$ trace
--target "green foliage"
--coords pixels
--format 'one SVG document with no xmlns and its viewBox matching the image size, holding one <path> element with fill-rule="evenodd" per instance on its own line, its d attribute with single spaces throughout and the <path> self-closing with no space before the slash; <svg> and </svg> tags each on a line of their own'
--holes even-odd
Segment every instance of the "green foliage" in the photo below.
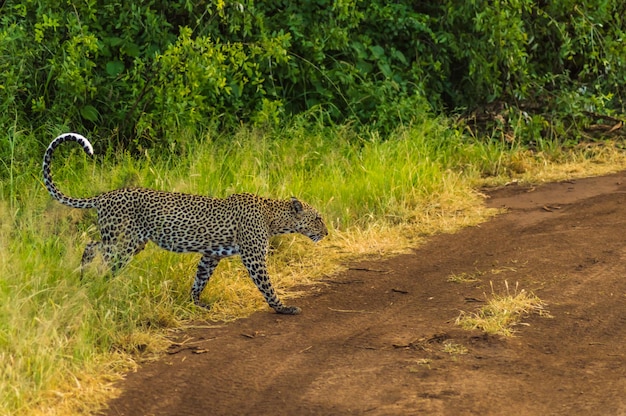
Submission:
<svg viewBox="0 0 626 416">
<path fill-rule="evenodd" d="M 194 3 L 183 0 L 110 3 L 102 0 L 78 2 L 31 0 L 7 0 L 0 8 L 0 125 L 7 129 L 43 132 L 73 130 L 111 138 L 111 144 L 133 149 L 155 147 L 167 148 L 178 141 L 176 134 L 182 130 L 199 132 L 216 127 L 234 129 L 243 121 L 259 126 L 280 124 L 285 115 L 314 112 L 329 122 L 350 123 L 379 131 L 384 136 L 428 112 L 476 110 L 497 104 L 510 128 L 527 143 L 534 143 L 534 127 L 514 124 L 520 117 L 544 119 L 541 136 L 580 139 L 580 130 L 594 117 L 623 113 L 626 75 L 626 50 L 623 46 L 625 5 L 617 0 L 542 2 L 531 0 L 397 2 L 342 0 L 256 2 L 252 0 L 215 0 Z M 0 148 L 3 158 L 10 152 L 4 142 Z"/>
<path fill-rule="evenodd" d="M 626 74 L 623 66 L 626 56 L 622 43 L 626 28 L 624 24 L 624 3 L 615 1 L 555 2 L 541 3 L 529 0 L 495 1 L 490 7 L 487 2 L 446 2 L 446 16 L 440 20 L 442 29 L 452 35 L 445 40 L 452 57 L 451 86 L 447 102 L 449 106 L 473 108 L 486 106 L 493 111 L 489 103 L 495 103 L 496 113 L 505 120 L 512 134 L 527 144 L 536 145 L 541 139 L 562 141 L 583 139 L 583 129 L 591 122 L 603 122 L 609 116 L 623 112 Z"/>
</svg>

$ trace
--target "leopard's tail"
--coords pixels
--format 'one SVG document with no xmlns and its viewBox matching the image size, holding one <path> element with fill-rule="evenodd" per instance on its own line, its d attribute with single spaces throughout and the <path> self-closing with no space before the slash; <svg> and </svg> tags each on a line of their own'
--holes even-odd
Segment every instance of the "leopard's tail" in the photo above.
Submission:
<svg viewBox="0 0 626 416">
<path fill-rule="evenodd" d="M 86 153 L 91 156 L 93 155 L 93 148 L 91 144 L 86 138 L 79 134 L 73 133 L 66 133 L 55 138 L 48 147 L 44 155 L 43 164 L 43 173 L 44 183 L 51 196 L 63 204 L 75 208 L 93 208 L 96 204 L 96 198 L 75 198 L 67 196 L 60 191 L 54 184 L 51 173 L 51 163 L 54 150 L 61 144 L 68 141 L 76 142 L 81 145 Z"/>
</svg>

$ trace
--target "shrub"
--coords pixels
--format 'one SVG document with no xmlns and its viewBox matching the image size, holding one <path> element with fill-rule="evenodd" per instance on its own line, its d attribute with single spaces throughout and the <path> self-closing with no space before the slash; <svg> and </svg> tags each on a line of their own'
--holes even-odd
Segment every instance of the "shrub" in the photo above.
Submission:
<svg viewBox="0 0 626 416">
<path fill-rule="evenodd" d="M 616 0 L 588 0 L 581 2 L 539 2 L 531 0 L 397 2 L 342 0 L 256 2 L 252 0 L 213 0 L 195 3 L 180 0 L 113 3 L 97 0 L 68 4 L 61 0 L 8 0 L 1 6 L 0 67 L 4 82 L 0 89 L 0 122 L 6 130 L 75 130 L 112 138 L 111 144 L 135 149 L 173 144 L 179 131 L 235 127 L 241 123 L 278 123 L 282 116 L 320 110 L 330 123 L 350 123 L 376 129 L 384 136 L 401 124 L 406 124 L 425 111 L 452 112 L 486 109 L 504 119 L 507 128 L 530 144 L 538 129 L 525 121 L 541 118 L 540 136 L 580 138 L 580 128 L 605 116 L 613 117 L 624 110 L 624 91 L 626 84 L 626 51 L 623 47 L 625 6 Z M 8 154 L 3 143 L 2 156 Z"/>
</svg>

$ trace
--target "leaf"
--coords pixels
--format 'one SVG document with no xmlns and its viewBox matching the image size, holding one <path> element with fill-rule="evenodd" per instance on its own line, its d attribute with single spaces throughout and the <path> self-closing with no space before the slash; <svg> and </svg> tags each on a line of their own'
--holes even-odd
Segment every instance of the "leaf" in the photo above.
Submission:
<svg viewBox="0 0 626 416">
<path fill-rule="evenodd" d="M 393 49 L 391 54 L 393 58 L 394 58 L 401 62 L 402 64 L 407 65 L 408 63 L 408 61 L 405 56 L 402 52 L 396 49 Z"/>
<path fill-rule="evenodd" d="M 97 121 L 99 116 L 99 114 L 96 108 L 90 105 L 86 105 L 81 108 L 80 112 L 82 117 L 87 120 L 93 122 Z"/>
<path fill-rule="evenodd" d="M 134 57 L 136 57 L 140 55 L 140 49 L 138 45 L 134 43 L 130 42 L 128 42 L 121 48 L 122 52 L 129 56 Z"/>
<path fill-rule="evenodd" d="M 356 64 L 356 67 L 361 73 L 366 74 L 370 73 L 373 67 L 372 64 L 362 60 L 358 60 Z"/>
<path fill-rule="evenodd" d="M 122 39 L 118 37 L 107 37 L 103 39 L 105 43 L 107 43 L 111 46 L 115 47 L 120 45 L 124 42 L 123 39 Z"/>
<path fill-rule="evenodd" d="M 116 60 L 114 61 L 110 61 L 106 63 L 106 70 L 107 74 L 113 77 L 117 76 L 125 70 L 125 66 L 124 65 L 121 61 Z"/>
<path fill-rule="evenodd" d="M 385 62 L 379 62 L 378 65 L 379 68 L 385 77 L 391 77 L 393 74 L 393 72 L 389 64 Z"/>
<path fill-rule="evenodd" d="M 352 48 L 354 49 L 357 54 L 357 57 L 361 60 L 366 59 L 368 56 L 365 47 L 361 42 L 356 42 L 356 41 L 351 43 Z"/>
<path fill-rule="evenodd" d="M 370 47 L 370 50 L 372 54 L 373 58 L 377 59 L 381 59 L 385 54 L 383 47 L 382 47 L 378 45 L 375 45 Z"/>
</svg>

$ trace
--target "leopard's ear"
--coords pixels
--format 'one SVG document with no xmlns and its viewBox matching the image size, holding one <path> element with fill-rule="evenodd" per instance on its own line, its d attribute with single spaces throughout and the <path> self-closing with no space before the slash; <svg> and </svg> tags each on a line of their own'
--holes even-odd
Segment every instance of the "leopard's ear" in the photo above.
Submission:
<svg viewBox="0 0 626 416">
<path fill-rule="evenodd" d="M 300 218 L 304 212 L 304 208 L 302 204 L 297 198 L 292 196 L 291 199 L 292 209 L 295 214 L 297 218 Z"/>
</svg>

